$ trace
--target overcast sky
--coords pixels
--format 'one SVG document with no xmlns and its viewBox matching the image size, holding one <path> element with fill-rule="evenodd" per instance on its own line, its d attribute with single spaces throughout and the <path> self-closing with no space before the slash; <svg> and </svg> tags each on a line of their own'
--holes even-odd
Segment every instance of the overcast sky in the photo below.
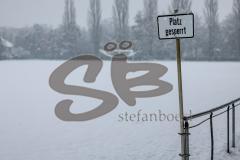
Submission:
<svg viewBox="0 0 240 160">
<path fill-rule="evenodd" d="M 61 23 L 62 19 L 64 4 L 64 0 L 0 0 L 0 26 L 20 27 L 33 25 L 35 23 L 42 24 L 46 24 L 55 27 Z M 77 13 L 77 20 L 78 24 L 82 27 L 87 27 L 87 16 L 89 4 L 89 0 L 75 0 L 75 4 Z M 232 10 L 232 6 L 233 0 L 219 0 L 219 17 L 222 21 Z M 130 24 L 134 24 L 134 17 L 137 11 L 141 10 L 143 7 L 142 0 L 130 0 Z M 112 13 L 112 6 L 113 0 L 101 0 L 102 4 L 102 12 L 103 18 L 111 17 Z M 193 0 L 193 12 L 203 16 L 203 9 L 205 0 Z M 159 13 L 162 14 L 167 13 L 170 0 L 159 0 Z"/>
</svg>

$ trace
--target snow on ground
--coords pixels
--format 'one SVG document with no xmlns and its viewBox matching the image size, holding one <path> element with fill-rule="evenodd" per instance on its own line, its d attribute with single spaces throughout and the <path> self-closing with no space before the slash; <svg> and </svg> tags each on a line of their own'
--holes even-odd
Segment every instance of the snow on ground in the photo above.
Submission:
<svg viewBox="0 0 240 160">
<path fill-rule="evenodd" d="M 160 62 L 169 68 L 168 73 L 161 78 L 173 84 L 174 88 L 169 94 L 159 97 L 137 99 L 137 105 L 134 107 L 130 107 L 121 100 L 117 108 L 109 114 L 94 120 L 86 122 L 64 122 L 60 120 L 55 116 L 54 111 L 55 106 L 59 101 L 67 98 L 74 99 L 74 103 L 71 109 L 74 112 L 81 112 L 87 110 L 88 106 L 96 106 L 99 102 L 89 98 L 78 96 L 62 95 L 52 90 L 48 84 L 48 80 L 51 73 L 62 61 L 0 61 L 0 68 L 1 77 L 0 90 L 0 160 L 77 160 L 75 159 L 87 160 L 178 160 L 180 141 L 178 134 L 179 130 L 179 124 L 177 121 L 139 122 L 120 122 L 119 115 L 126 112 L 131 113 L 136 113 L 141 109 L 144 113 L 158 112 L 158 110 L 166 114 L 178 114 L 178 108 L 176 62 Z M 195 113 L 217 106 L 234 99 L 240 97 L 239 80 L 240 82 L 240 63 L 222 62 L 215 63 L 201 62 L 183 62 L 184 97 L 185 111 Z M 216 160 L 237 160 L 240 156 L 240 129 L 239 124 L 240 120 L 239 115 L 240 109 L 237 109 L 237 148 L 233 150 L 231 155 L 226 154 L 226 115 L 214 119 L 215 157 Z M 190 143 L 191 160 L 206 160 L 210 159 L 210 135 L 209 122 L 207 122 L 199 127 L 191 130 Z M 109 74 L 110 73 L 109 62 L 105 62 L 104 66 L 95 84 L 84 84 L 87 86 L 110 91 L 115 94 Z M 85 67 L 75 70 L 67 79 L 68 83 L 80 85 L 83 84 L 82 80 Z M 197 122 L 189 122 L 193 124 Z"/>
</svg>

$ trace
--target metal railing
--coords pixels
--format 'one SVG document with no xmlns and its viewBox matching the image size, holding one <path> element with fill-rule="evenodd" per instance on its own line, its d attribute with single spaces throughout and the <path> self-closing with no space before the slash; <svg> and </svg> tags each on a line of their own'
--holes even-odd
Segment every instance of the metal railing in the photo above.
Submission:
<svg viewBox="0 0 240 160">
<path fill-rule="evenodd" d="M 239 106 L 240 106 L 240 98 L 239 98 L 230 102 L 215 108 L 196 114 L 190 116 L 186 116 L 183 118 L 184 122 L 184 133 L 182 133 L 180 134 L 184 140 L 184 154 L 182 155 L 180 154 L 181 157 L 185 160 L 189 160 L 190 155 L 189 152 L 189 136 L 190 134 L 189 129 L 197 127 L 208 121 L 210 122 L 211 143 L 211 160 L 215 159 L 214 158 L 214 139 L 213 120 L 214 118 L 221 115 L 225 113 L 227 113 L 227 153 L 230 153 L 230 111 L 232 111 L 232 147 L 235 148 L 236 146 L 235 140 L 236 135 L 235 133 L 236 115 L 235 108 Z M 205 116 L 209 116 L 209 117 L 199 123 L 192 126 L 189 125 L 189 121 L 192 120 L 194 120 Z M 215 114 L 213 113 L 223 110 L 222 112 Z"/>
</svg>

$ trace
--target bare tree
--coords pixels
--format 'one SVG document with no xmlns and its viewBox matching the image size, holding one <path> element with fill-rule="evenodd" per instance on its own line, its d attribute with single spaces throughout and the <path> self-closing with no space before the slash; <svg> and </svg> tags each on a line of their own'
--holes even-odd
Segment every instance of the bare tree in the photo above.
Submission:
<svg viewBox="0 0 240 160">
<path fill-rule="evenodd" d="M 76 10 L 74 5 L 74 1 L 72 0 L 70 0 L 70 7 L 69 5 L 70 9 L 70 24 L 72 25 L 76 25 Z"/>
<path fill-rule="evenodd" d="M 77 55 L 80 50 L 79 43 L 80 35 L 80 30 L 76 23 L 76 10 L 74 4 L 74 0 L 65 0 L 65 8 L 63 18 L 63 23 L 61 27 L 60 28 L 60 41 L 58 42 L 61 49 L 60 53 L 63 57 L 63 58 L 71 56 Z"/>
<path fill-rule="evenodd" d="M 204 11 L 205 19 L 207 26 L 208 37 L 207 44 L 207 53 L 210 59 L 214 58 L 216 52 L 218 48 L 219 31 L 220 30 L 219 26 L 218 17 L 218 0 L 205 0 L 205 9 Z"/>
<path fill-rule="evenodd" d="M 67 26 L 70 22 L 70 18 L 69 9 L 70 11 L 69 7 L 69 3 L 70 1 L 69 0 L 65 0 L 65 5 L 63 19 L 63 26 Z"/>
<path fill-rule="evenodd" d="M 101 5 L 100 0 L 90 0 L 89 17 L 88 21 L 89 25 L 89 29 L 91 42 L 93 46 L 93 50 L 95 54 L 98 54 L 100 46 L 101 38 Z"/>
<path fill-rule="evenodd" d="M 239 17 L 240 17 L 240 0 L 234 0 L 233 7 L 234 14 Z M 240 19 L 238 19 L 239 20 L 240 22 Z"/>
<path fill-rule="evenodd" d="M 72 0 L 65 0 L 65 7 L 63 19 L 63 25 L 66 27 L 70 27 L 72 25 L 76 25 L 76 12 L 75 14 L 76 10 L 74 5 L 74 1 Z"/>
<path fill-rule="evenodd" d="M 129 0 L 114 0 L 113 11 L 113 19 L 115 30 L 116 37 L 117 41 L 127 40 L 129 32 Z"/>
<path fill-rule="evenodd" d="M 158 0 L 144 0 L 144 35 L 145 43 L 144 48 L 145 46 L 144 52 L 146 52 L 151 55 L 153 53 L 154 39 L 156 39 L 157 28 L 156 24 L 156 20 L 158 9 Z"/>
<path fill-rule="evenodd" d="M 175 10 L 178 10 L 178 13 L 187 13 L 191 12 L 192 0 L 172 0 L 171 3 L 170 7 L 169 8 L 169 9 L 172 14 Z"/>
</svg>

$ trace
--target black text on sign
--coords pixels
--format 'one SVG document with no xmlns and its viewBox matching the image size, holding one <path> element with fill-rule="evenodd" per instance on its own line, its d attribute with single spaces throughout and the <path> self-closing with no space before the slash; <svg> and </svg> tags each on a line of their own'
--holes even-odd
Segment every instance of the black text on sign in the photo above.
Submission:
<svg viewBox="0 0 240 160">
<path fill-rule="evenodd" d="M 157 18 L 158 24 L 158 31 L 159 39 L 166 39 L 185 38 L 193 38 L 194 36 L 194 16 L 191 12 L 190 14 L 184 14 L 172 15 L 168 15 L 158 16 L 158 20 Z"/>
</svg>

